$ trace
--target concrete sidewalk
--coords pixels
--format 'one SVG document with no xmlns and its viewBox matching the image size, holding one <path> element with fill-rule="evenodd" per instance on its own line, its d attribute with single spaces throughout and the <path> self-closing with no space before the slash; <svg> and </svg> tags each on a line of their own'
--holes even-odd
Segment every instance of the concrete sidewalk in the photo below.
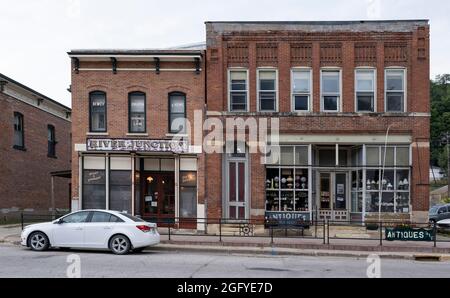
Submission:
<svg viewBox="0 0 450 298">
<path fill-rule="evenodd" d="M 410 259 L 416 259 L 420 258 L 433 260 L 444 261 L 450 260 L 450 242 L 438 243 L 438 247 L 434 248 L 432 243 L 408 242 L 393 242 L 383 241 L 383 246 L 379 246 L 379 240 L 358 240 L 330 239 L 330 244 L 324 244 L 323 239 L 303 238 L 274 238 L 274 243 L 271 243 L 271 238 L 245 237 L 223 237 L 221 242 L 218 236 L 176 235 L 172 234 L 169 241 L 169 235 L 161 235 L 161 244 L 150 249 L 152 250 L 168 250 L 184 252 L 188 251 L 199 252 L 237 254 L 282 255 L 325 256 L 331 256 L 365 258 L 372 254 L 376 254 L 383 258 Z M 19 245 L 20 241 L 21 225 L 9 225 L 7 226 L 0 226 L 0 243 L 5 243 Z"/>
</svg>

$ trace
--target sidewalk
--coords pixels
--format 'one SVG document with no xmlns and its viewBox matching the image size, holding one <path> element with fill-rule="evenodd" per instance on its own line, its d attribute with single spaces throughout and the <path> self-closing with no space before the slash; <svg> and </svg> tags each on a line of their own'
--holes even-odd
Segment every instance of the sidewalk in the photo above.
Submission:
<svg viewBox="0 0 450 298">
<path fill-rule="evenodd" d="M 383 246 L 379 246 L 379 240 L 356 240 L 330 239 L 330 244 L 323 244 L 323 239 L 299 238 L 274 238 L 273 245 L 270 238 L 246 237 L 223 237 L 221 242 L 219 236 L 211 236 L 177 235 L 172 234 L 169 241 L 169 235 L 161 235 L 161 244 L 151 248 L 151 250 L 162 251 L 175 251 L 180 252 L 187 251 L 211 253 L 244 254 L 254 254 L 271 256 L 276 255 L 328 256 L 365 258 L 372 254 L 376 254 L 383 258 L 410 259 L 424 259 L 442 261 L 450 261 L 450 242 L 443 243 L 439 243 L 437 248 L 433 248 L 433 243 L 413 242 L 393 242 L 383 241 Z M 21 225 L 9 225 L 7 226 L 0 226 L 0 243 L 6 243 L 19 245 L 20 241 Z"/>
</svg>

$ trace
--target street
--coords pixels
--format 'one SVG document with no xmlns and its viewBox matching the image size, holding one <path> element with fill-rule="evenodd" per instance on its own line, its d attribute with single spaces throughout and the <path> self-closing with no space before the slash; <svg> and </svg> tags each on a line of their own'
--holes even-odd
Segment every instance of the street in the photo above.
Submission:
<svg viewBox="0 0 450 298">
<path fill-rule="evenodd" d="M 132 254 L 124 256 L 113 255 L 108 252 L 70 251 L 63 251 L 55 250 L 39 253 L 17 246 L 8 244 L 0 244 L 0 277 L 35 277 L 39 278 L 52 277 L 66 278 L 68 269 L 76 259 L 80 261 L 79 272 L 82 277 L 156 277 L 179 278 L 302 278 L 310 277 L 324 278 L 365 278 L 369 264 L 365 258 L 311 257 L 299 256 L 253 255 L 231 255 L 224 253 L 203 253 L 150 250 L 140 254 Z M 409 260 L 391 259 L 381 259 L 381 277 L 390 278 L 400 277 L 404 278 L 435 277 L 450 278 L 450 262 L 417 262 Z"/>
</svg>

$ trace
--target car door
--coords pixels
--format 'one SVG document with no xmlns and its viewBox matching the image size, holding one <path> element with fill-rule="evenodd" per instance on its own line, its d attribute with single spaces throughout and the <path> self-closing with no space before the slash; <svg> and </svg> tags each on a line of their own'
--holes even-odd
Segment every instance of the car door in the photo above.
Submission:
<svg viewBox="0 0 450 298">
<path fill-rule="evenodd" d="M 84 232 L 84 247 L 93 248 L 108 248 L 108 241 L 112 234 L 114 230 L 115 225 L 121 220 L 116 216 L 112 214 L 106 212 L 94 211 L 89 221 L 85 225 Z"/>
<path fill-rule="evenodd" d="M 88 220 L 90 213 L 89 211 L 81 211 L 69 215 L 65 217 L 58 223 L 54 225 L 53 232 L 53 241 L 52 245 L 58 247 L 84 247 L 84 232 L 83 227 L 84 223 Z"/>
<path fill-rule="evenodd" d="M 447 209 L 447 207 L 445 206 L 443 207 L 441 207 L 438 211 L 438 221 L 440 221 L 446 219 Z"/>
</svg>

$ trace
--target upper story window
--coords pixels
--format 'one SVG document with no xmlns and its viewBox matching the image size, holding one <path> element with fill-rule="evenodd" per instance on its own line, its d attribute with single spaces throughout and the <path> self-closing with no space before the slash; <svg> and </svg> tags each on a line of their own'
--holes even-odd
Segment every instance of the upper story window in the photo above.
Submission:
<svg viewBox="0 0 450 298">
<path fill-rule="evenodd" d="M 23 149 L 25 148 L 24 141 L 24 117 L 21 113 L 15 112 L 14 113 L 14 143 L 13 147 L 16 149 Z"/>
<path fill-rule="evenodd" d="M 356 112 L 375 112 L 375 87 L 376 83 L 375 82 L 376 78 L 374 69 L 357 69 L 356 72 L 355 87 L 356 85 Z"/>
<path fill-rule="evenodd" d="M 340 112 L 341 90 L 341 70 L 321 70 L 321 111 L 326 112 Z"/>
<path fill-rule="evenodd" d="M 146 133 L 146 97 L 145 93 L 141 92 L 133 92 L 129 94 L 129 133 Z"/>
<path fill-rule="evenodd" d="M 247 70 L 229 70 L 229 110 L 234 111 L 243 112 L 248 111 L 248 77 Z"/>
<path fill-rule="evenodd" d="M 48 157 L 56 157 L 56 144 L 57 144 L 56 140 L 55 127 L 52 125 L 48 125 L 48 130 L 47 128 L 48 134 Z"/>
<path fill-rule="evenodd" d="M 90 132 L 107 132 L 107 111 L 106 92 L 96 91 L 89 94 L 89 100 L 90 110 L 89 108 L 90 116 Z"/>
<path fill-rule="evenodd" d="M 186 133 L 186 94 L 179 92 L 174 92 L 169 94 L 169 129 L 170 133 Z"/>
<path fill-rule="evenodd" d="M 311 69 L 293 69 L 292 72 L 292 107 L 293 111 L 310 111 L 311 101 L 311 88 L 312 84 L 311 75 Z"/>
<path fill-rule="evenodd" d="M 259 111 L 265 111 L 263 112 L 272 111 L 277 111 L 277 70 L 258 70 L 258 103 Z"/>
<path fill-rule="evenodd" d="M 386 92 L 385 99 L 385 108 L 386 112 L 405 112 L 405 94 L 406 90 L 405 85 L 405 69 L 386 69 L 385 78 L 385 88 Z"/>
</svg>

